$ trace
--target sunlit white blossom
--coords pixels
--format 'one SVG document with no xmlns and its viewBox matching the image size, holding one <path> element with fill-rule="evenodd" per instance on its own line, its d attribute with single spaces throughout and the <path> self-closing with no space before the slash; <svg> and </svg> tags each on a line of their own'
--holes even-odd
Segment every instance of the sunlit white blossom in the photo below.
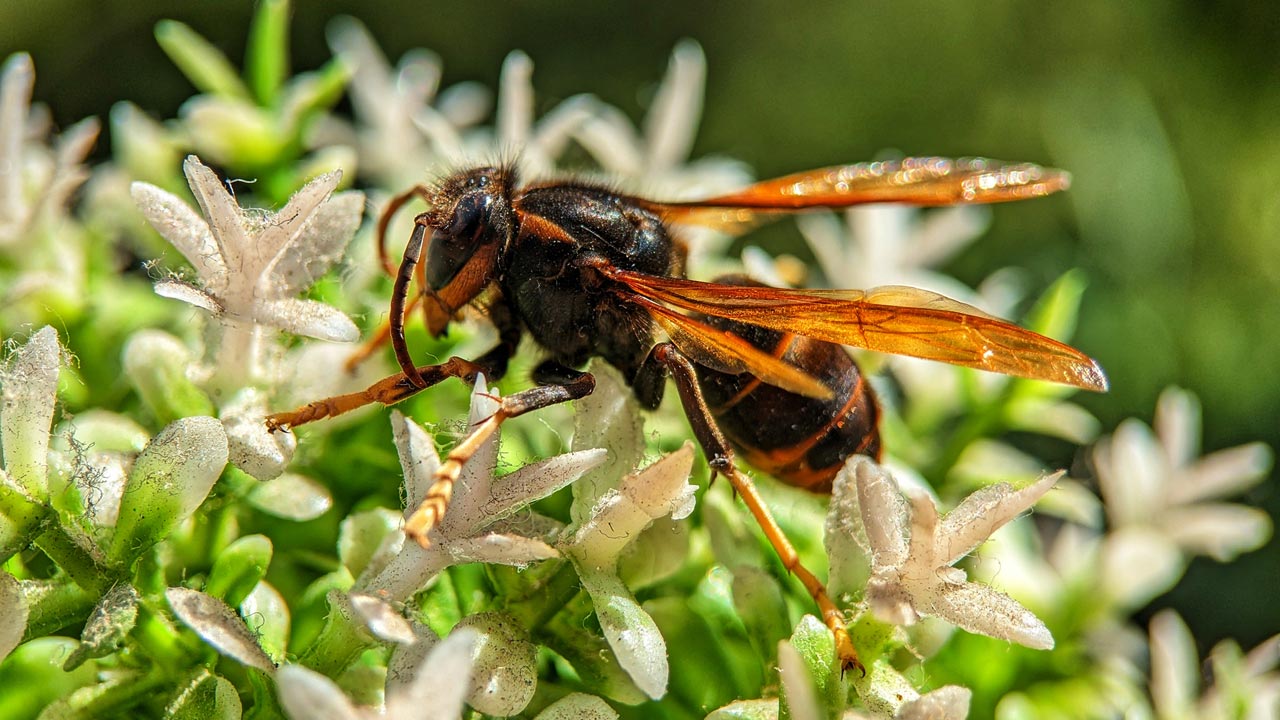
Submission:
<svg viewBox="0 0 1280 720">
<path fill-rule="evenodd" d="M 871 557 L 871 575 L 865 594 L 871 608 L 880 619 L 899 625 L 911 625 L 924 615 L 936 616 L 971 632 L 1013 641 L 1037 649 L 1053 648 L 1054 640 L 1043 622 L 1011 598 L 985 585 L 967 581 L 966 572 L 952 565 L 981 545 L 993 532 L 1027 510 L 1052 487 L 1061 474 L 1050 475 L 1020 490 L 1004 484 L 987 487 L 970 495 L 948 514 L 940 517 L 934 500 L 927 494 L 911 487 L 901 491 L 893 477 L 868 458 L 854 457 L 842 472 L 855 475 L 859 510 Z"/>
<path fill-rule="evenodd" d="M 197 273 L 198 285 L 170 278 L 156 283 L 156 293 L 198 306 L 213 316 L 205 352 L 217 386 L 235 387 L 271 379 L 270 364 L 273 350 L 264 333 L 271 328 L 311 337 L 348 342 L 358 339 L 360 333 L 350 319 L 336 309 L 322 303 L 297 297 L 338 261 L 363 216 L 363 194 L 351 191 L 331 196 L 340 179 L 340 170 L 324 174 L 303 187 L 276 213 L 243 210 L 215 174 L 192 155 L 184 162 L 184 170 L 204 217 L 175 196 L 155 186 L 141 182 L 133 184 L 133 198 L 150 223 L 187 259 Z"/>
<path fill-rule="evenodd" d="M 444 568 L 466 562 L 488 562 L 520 566 L 559 555 L 545 540 L 520 534 L 513 517 L 520 509 L 570 483 L 604 460 L 606 452 L 599 449 L 578 451 L 538 461 L 505 476 L 495 477 L 499 433 L 493 434 L 464 465 L 444 520 L 429 533 L 430 546 L 425 549 L 413 542 L 407 542 L 399 530 L 391 541 L 395 547 L 380 566 L 369 568 L 357 582 L 357 588 L 395 599 L 407 599 Z M 405 477 L 406 519 L 417 507 L 429 489 L 440 462 L 431 437 L 413 421 L 397 411 L 392 414 L 393 431 Z M 478 378 L 472 396 L 469 427 L 492 415 L 498 407 L 495 394 L 488 390 L 482 377 Z"/>
<path fill-rule="evenodd" d="M 1110 593 L 1123 601 L 1138 605 L 1170 587 L 1182 573 L 1189 555 L 1207 555 L 1224 562 L 1261 545 L 1272 533 L 1270 518 L 1260 509 L 1215 500 L 1241 493 L 1260 482 L 1271 465 L 1271 451 L 1261 443 L 1246 444 L 1199 457 L 1200 418 L 1198 401 L 1188 392 L 1172 388 L 1160 394 L 1153 430 L 1134 418 L 1125 421 L 1095 448 L 1093 458 L 1110 528 L 1103 547 L 1103 580 Z"/>
</svg>

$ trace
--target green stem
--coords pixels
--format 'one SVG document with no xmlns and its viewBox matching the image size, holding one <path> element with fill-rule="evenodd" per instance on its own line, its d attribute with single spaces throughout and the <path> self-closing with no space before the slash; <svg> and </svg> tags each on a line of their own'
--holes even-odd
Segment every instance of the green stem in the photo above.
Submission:
<svg viewBox="0 0 1280 720">
<path fill-rule="evenodd" d="M 176 677 L 193 664 L 193 657 L 184 645 L 178 629 L 167 622 L 145 602 L 132 634 L 141 650 L 155 662 L 156 667 L 161 669 L 170 677 Z"/>
<path fill-rule="evenodd" d="M 0 491 L 0 563 L 25 548 L 32 542 L 32 538 L 39 530 L 40 526 L 50 515 L 50 508 L 47 504 L 33 502 L 18 492 Z"/>
<path fill-rule="evenodd" d="M 28 608 L 28 624 L 24 631 L 23 642 L 50 634 L 63 628 L 81 623 L 90 615 L 99 598 L 87 592 L 77 584 L 64 580 L 57 581 L 25 581 L 22 586 L 24 598 Z"/>
<path fill-rule="evenodd" d="M 89 594 L 100 596 L 118 579 L 119 573 L 91 554 L 70 536 L 62 525 L 55 523 L 43 532 L 36 540 L 36 544 L 56 565 Z"/>
</svg>

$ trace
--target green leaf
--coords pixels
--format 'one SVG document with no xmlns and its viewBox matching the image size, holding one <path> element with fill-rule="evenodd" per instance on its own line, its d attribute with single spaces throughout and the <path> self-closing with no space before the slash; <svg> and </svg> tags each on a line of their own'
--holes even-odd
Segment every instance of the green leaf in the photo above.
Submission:
<svg viewBox="0 0 1280 720">
<path fill-rule="evenodd" d="M 33 640 L 18 647 L 0 666 L 0 688 L 23 688 L 22 692 L 0 692 L 0 716 L 8 720 L 21 720 L 34 717 L 47 705 L 58 698 L 70 695 L 74 690 L 98 683 L 98 669 L 96 663 L 87 663 L 70 672 L 63 672 L 62 665 L 78 644 L 76 640 L 64 637 L 45 637 Z"/>
<path fill-rule="evenodd" d="M 245 61 L 245 73 L 249 84 L 258 103 L 265 107 L 275 102 L 279 89 L 289 74 L 289 50 L 288 35 L 290 10 L 288 0 L 260 0 L 250 30 Z"/>
<path fill-rule="evenodd" d="M 181 522 L 193 513 L 205 498 L 227 463 L 227 443 L 222 424 L 213 417 L 190 417 L 173 422 L 158 434 L 139 457 L 125 485 L 110 553 L 111 558 L 130 566 L 144 551 L 163 539 Z"/>
<path fill-rule="evenodd" d="M 164 717 L 168 720 L 239 720 L 242 715 L 242 707 L 236 687 L 228 680 L 202 669 L 179 688 L 177 693 L 165 709 Z"/>
<path fill-rule="evenodd" d="M 204 589 L 208 594 L 223 600 L 232 606 L 239 606 L 264 577 L 271 561 L 273 548 L 271 540 L 267 536 L 254 534 L 242 537 L 233 542 L 215 558 Z"/>
<path fill-rule="evenodd" d="M 248 89 L 240 79 L 235 69 L 221 51 L 187 25 L 176 20 L 162 20 L 156 24 L 155 35 L 157 42 L 178 68 L 200 92 L 248 101 L 251 97 Z"/>
</svg>

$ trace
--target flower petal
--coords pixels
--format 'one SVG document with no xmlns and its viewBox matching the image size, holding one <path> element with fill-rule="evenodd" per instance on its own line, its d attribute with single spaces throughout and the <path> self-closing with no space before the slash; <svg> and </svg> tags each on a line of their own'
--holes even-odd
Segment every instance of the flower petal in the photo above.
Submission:
<svg viewBox="0 0 1280 720">
<path fill-rule="evenodd" d="M 1157 400 L 1153 425 L 1160 444 L 1170 467 L 1182 467 L 1193 461 L 1200 451 L 1201 424 L 1201 410 L 1199 401 L 1194 394 L 1180 388 L 1171 386 L 1164 389 Z"/>
<path fill-rule="evenodd" d="M 588 521 L 598 500 L 608 491 L 617 487 L 620 479 L 637 467 L 644 456 L 643 422 L 619 373 L 610 366 L 595 362 L 590 368 L 597 381 L 595 392 L 575 403 L 574 435 L 571 448 L 576 451 L 604 447 L 609 453 L 606 461 L 573 485 L 573 503 L 571 507 L 571 517 L 574 524 L 580 525 Z"/>
<path fill-rule="evenodd" d="M 293 334 L 335 342 L 356 342 L 360 336 L 359 330 L 347 316 L 332 306 L 317 301 L 301 299 L 280 299 L 271 301 L 259 301 L 254 307 L 254 321 L 266 325 L 272 326 Z"/>
<path fill-rule="evenodd" d="M 1153 704 L 1158 716 L 1164 718 L 1186 717 L 1192 714 L 1193 703 L 1198 694 L 1199 676 L 1199 658 L 1191 632 L 1175 611 L 1163 609 L 1152 618 L 1149 631 L 1150 643 L 1151 675 L 1150 687 Z"/>
<path fill-rule="evenodd" d="M 447 541 L 446 549 L 457 565 L 472 562 L 500 564 L 522 567 L 538 561 L 558 557 L 559 553 L 553 548 L 540 540 L 509 534 L 489 533 L 479 537 L 466 539 Z"/>
<path fill-rule="evenodd" d="M 323 675 L 300 665 L 285 665 L 276 674 L 278 696 L 286 713 L 292 720 L 357 720 L 361 717 L 356 708 L 337 685 Z"/>
<path fill-rule="evenodd" d="M 1169 486 L 1169 502 L 1173 504 L 1187 504 L 1207 499 L 1229 497 L 1255 486 L 1264 478 L 1273 461 L 1271 448 L 1260 441 L 1214 452 L 1201 458 L 1193 464 L 1183 469 Z"/>
<path fill-rule="evenodd" d="M 319 206 L 292 240 L 282 248 L 268 269 L 262 287 L 278 297 L 290 297 L 304 291 L 342 259 L 344 251 L 362 222 L 365 202 L 363 192 L 343 192 L 335 195 Z"/>
<path fill-rule="evenodd" d="M 352 593 L 350 597 L 351 605 L 357 615 L 374 636 L 382 640 L 399 644 L 413 644 L 417 639 L 409 622 L 384 600 L 375 596 L 361 593 Z"/>
<path fill-rule="evenodd" d="M 480 514 L 491 523 L 505 518 L 532 502 L 547 496 L 577 480 L 585 474 L 605 462 L 609 452 L 601 448 L 563 454 L 542 460 L 526 466 L 495 481 Z"/>
<path fill-rule="evenodd" d="M 194 155 L 189 155 L 182 165 L 191 189 L 205 217 L 223 264 L 221 273 L 201 277 L 212 288 L 225 287 L 230 278 L 246 271 L 244 253 L 251 246 L 243 220 L 243 212 L 217 176 Z M 192 250 L 200 250 L 200 245 L 194 244 Z"/>
<path fill-rule="evenodd" d="M 654 621 L 639 605 L 617 576 L 604 572 L 580 571 L 581 584 L 591 596 L 601 628 L 620 665 L 642 691 L 652 699 L 659 699 L 666 693 L 669 669 L 665 643 Z"/>
<path fill-rule="evenodd" d="M 504 61 L 499 80 L 499 97 L 495 122 L 498 146 L 510 150 L 520 150 L 527 141 L 532 125 L 534 97 L 531 82 L 533 63 L 527 54 L 513 50 Z"/>
<path fill-rule="evenodd" d="M 265 422 L 267 400 L 261 392 L 254 388 L 246 388 L 229 399 L 221 409 L 220 414 L 228 442 L 229 462 L 249 475 L 261 481 L 271 480 L 281 475 L 292 459 L 297 444 L 296 437 L 291 433 L 270 432 L 267 428 Z"/>
<path fill-rule="evenodd" d="M 162 280 L 156 282 L 153 287 L 155 293 L 159 296 L 177 300 L 203 309 L 216 316 L 222 315 L 226 310 L 217 298 L 194 286 L 178 280 Z"/>
<path fill-rule="evenodd" d="M 237 613 L 220 600 L 201 592 L 179 587 L 172 587 L 165 591 L 166 599 L 177 617 L 220 653 L 241 663 L 269 673 L 275 673 L 275 665 L 262 649 L 254 635 Z"/>
<path fill-rule="evenodd" d="M 536 647 L 529 640 L 527 632 L 515 617 L 500 612 L 488 612 L 465 617 L 457 625 L 461 628 L 471 628 L 480 634 L 474 653 L 474 665 L 466 703 L 476 710 L 489 716 L 512 716 L 521 713 L 533 698 L 538 686 Z"/>
<path fill-rule="evenodd" d="M 893 478 L 875 462 L 860 456 L 856 456 L 846 466 L 852 468 L 857 487 L 859 506 L 863 525 L 872 554 L 873 567 L 893 567 L 901 565 L 907 558 L 908 548 L 907 526 L 910 521 L 908 504 Z"/>
<path fill-rule="evenodd" d="M 1221 562 L 1229 562 L 1242 553 L 1260 548 L 1272 535 L 1272 524 L 1270 516 L 1261 509 L 1240 505 L 1220 503 L 1202 503 L 1191 507 L 1173 508 L 1160 520 L 1171 540 L 1183 549 L 1198 555 L 1207 555 Z"/>
<path fill-rule="evenodd" d="M 342 170 L 334 170 L 316 177 L 292 195 L 284 207 L 266 218 L 266 222 L 256 229 L 252 245 L 244 249 L 252 260 L 246 259 L 246 266 L 242 269 L 255 279 L 264 276 L 267 270 L 278 262 L 281 254 L 290 251 L 305 253 L 314 248 L 304 247 L 298 242 L 317 210 L 330 196 L 341 180 Z"/>
<path fill-rule="evenodd" d="M 797 720 L 817 720 L 821 717 L 819 701 L 814 689 L 813 683 L 803 659 L 789 640 L 783 640 L 778 643 L 779 676 L 782 686 L 782 690 L 792 719 Z"/>
<path fill-rule="evenodd" d="M 895 720 L 963 720 L 968 717 L 972 693 L 970 689 L 954 685 L 948 685 L 933 690 L 918 698 L 904 703 L 895 715 Z"/>
<path fill-rule="evenodd" d="M 969 495 L 943 519 L 938 532 L 939 550 L 943 565 L 951 565 L 972 551 L 998 529 L 1032 507 L 1065 473 L 1061 471 L 1043 477 L 1026 487 L 1016 490 L 1006 483 L 983 488 Z"/>
<path fill-rule="evenodd" d="M 1164 534 L 1148 527 L 1132 526 L 1118 529 L 1108 534 L 1103 541 L 1101 559 L 1101 584 L 1108 594 L 1125 607 L 1137 608 L 1169 589 L 1178 581 L 1185 569 L 1185 561 L 1175 544 Z"/>
<path fill-rule="evenodd" d="M 4 467 L 10 480 L 34 498 L 45 498 L 48 494 L 48 448 L 62 351 L 56 331 L 51 326 L 45 326 L 32 335 L 26 344 L 13 355 L 0 373 L 0 446 L 3 450 Z"/>
<path fill-rule="evenodd" d="M 1012 598 L 987 586 L 975 583 L 949 584 L 940 584 L 941 591 L 928 598 L 917 598 L 921 611 L 938 617 L 968 631 L 1015 642 L 1033 649 L 1049 650 L 1055 646 L 1052 634 L 1040 619 Z"/>
<path fill-rule="evenodd" d="M 328 511 L 333 506 L 333 499 L 326 486 L 310 478 L 292 473 L 285 473 L 258 485 L 248 495 L 247 500 L 255 509 L 273 516 L 298 522 L 313 520 Z"/>
<path fill-rule="evenodd" d="M 31 56 L 26 53 L 14 53 L 6 59 L 0 79 L 0 160 L 6 169 L 22 167 L 22 147 L 25 137 L 30 101 L 34 85 L 35 73 Z M 21 173 L 8 170 L 0 174 L 0 226 L 8 221 L 17 222 L 26 220 L 23 196 L 23 179 Z"/>
<path fill-rule="evenodd" d="M 435 645 L 415 673 L 413 681 L 388 698 L 386 717 L 392 720 L 451 720 L 461 716 L 464 698 L 470 683 L 475 650 L 480 635 L 474 630 L 466 627 L 457 629 Z"/>
<path fill-rule="evenodd" d="M 854 592 L 865 584 L 870 574 L 870 545 L 859 508 L 855 468 L 861 456 L 855 456 L 847 462 L 834 479 L 829 511 L 825 521 L 824 542 L 829 558 L 828 590 L 835 597 Z"/>
<path fill-rule="evenodd" d="M 571 693 L 545 708 L 533 720 L 617 720 L 620 716 L 604 700 L 596 696 L 582 693 Z"/>
<path fill-rule="evenodd" d="M 223 280 L 228 275 L 228 269 L 207 222 L 186 203 L 176 196 L 160 188 L 145 182 L 134 182 L 131 186 L 131 196 L 138 208 L 154 229 L 158 232 L 186 258 L 201 279 L 207 283 Z"/>
<path fill-rule="evenodd" d="M 705 84 L 706 66 L 705 56 L 697 43 L 688 39 L 678 42 L 673 52 L 667 73 L 659 87 L 644 123 L 644 134 L 647 147 L 646 167 L 651 172 L 660 172 L 674 168 L 688 158 L 701 114 Z"/>
</svg>

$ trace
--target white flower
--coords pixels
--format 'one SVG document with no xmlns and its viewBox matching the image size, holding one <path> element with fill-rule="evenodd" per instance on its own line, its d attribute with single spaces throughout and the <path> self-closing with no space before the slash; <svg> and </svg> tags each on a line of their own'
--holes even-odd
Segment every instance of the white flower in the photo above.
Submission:
<svg viewBox="0 0 1280 720">
<path fill-rule="evenodd" d="M 201 217 L 177 197 L 148 183 L 134 183 L 132 191 L 135 202 L 152 225 L 189 260 L 200 280 L 199 287 L 173 279 L 157 282 L 156 293 L 192 304 L 209 312 L 217 321 L 208 343 L 210 368 L 220 380 L 215 386 L 238 387 L 267 379 L 270 347 L 263 344 L 266 327 L 321 339 L 351 342 L 360 336 L 350 319 L 327 304 L 296 298 L 339 260 L 363 215 L 363 194 L 351 191 L 329 197 L 341 178 L 340 170 L 324 174 L 300 189 L 278 213 L 244 211 L 212 171 L 191 155 L 184 164 L 184 171 L 205 217 Z"/>
<path fill-rule="evenodd" d="M 862 525 L 871 555 L 871 573 L 865 596 L 873 612 L 884 621 L 908 626 L 924 615 L 935 616 L 968 631 L 1016 642 L 1035 649 L 1052 649 L 1054 640 L 1042 621 L 1015 601 L 988 586 L 967 581 L 966 573 L 952 565 L 983 543 L 993 532 L 1027 510 L 1052 487 L 1061 474 L 1047 476 L 1020 490 L 1004 484 L 984 488 L 966 497 L 956 508 L 941 518 L 931 496 L 916 487 L 901 491 L 892 476 L 871 460 L 860 456 L 851 459 L 842 472 L 854 474 Z"/>
<path fill-rule="evenodd" d="M 1224 562 L 1262 545 L 1271 534 L 1271 521 L 1261 509 L 1212 500 L 1240 493 L 1260 482 L 1271 465 L 1271 451 L 1262 443 L 1250 443 L 1199 457 L 1199 405 L 1192 394 L 1172 387 L 1161 394 L 1157 404 L 1154 432 L 1135 418 L 1124 421 L 1111 436 L 1100 441 L 1093 454 L 1099 484 L 1111 530 L 1104 541 L 1103 564 L 1104 584 L 1116 598 L 1137 606 L 1171 586 L 1182 573 L 1189 555 L 1207 555 Z"/>
<path fill-rule="evenodd" d="M 385 718 L 389 720 L 453 720 L 462 716 L 465 698 L 472 672 L 474 650 L 479 637 L 473 629 L 461 628 L 435 644 L 425 643 L 430 649 L 409 672 L 410 677 L 388 671 L 385 712 L 355 706 L 331 679 L 299 665 L 285 665 L 276 674 L 279 697 L 286 713 L 293 720 L 366 720 L 370 718 Z"/>
<path fill-rule="evenodd" d="M 408 599 L 440 571 L 452 565 L 471 562 L 486 562 L 520 566 L 557 556 L 557 551 L 541 539 L 520 534 L 514 516 L 523 507 L 560 489 L 605 460 L 606 452 L 598 449 L 568 453 L 533 463 L 505 476 L 495 477 L 499 435 L 495 433 L 464 465 L 448 510 L 441 522 L 429 534 L 430 546 L 424 549 L 414 542 L 405 542 L 402 531 L 394 533 L 387 553 L 363 572 L 355 588 L 395 600 Z M 427 493 L 440 462 L 432 441 L 421 427 L 397 411 L 391 414 L 395 438 L 405 476 L 406 519 Z M 496 396 L 488 390 L 482 378 L 478 378 L 472 396 L 469 427 L 492 415 L 498 407 Z M 529 512 L 524 524 L 549 530 L 558 524 Z"/>
<path fill-rule="evenodd" d="M 1151 695 L 1156 717 L 1160 720 L 1181 720 L 1192 718 L 1203 720 L 1226 720 L 1230 718 L 1275 718 L 1280 706 L 1280 635 L 1272 637 L 1247 654 L 1243 654 L 1233 640 L 1222 641 L 1211 650 L 1208 661 L 1215 683 L 1201 694 L 1199 690 L 1199 679 L 1202 673 L 1194 638 L 1182 619 L 1173 610 L 1163 610 L 1153 617 L 1150 626 L 1151 672 Z"/>
<path fill-rule="evenodd" d="M 693 444 L 686 442 L 681 448 L 642 470 L 623 478 L 618 488 L 601 494 L 588 519 L 579 525 L 572 538 L 561 550 L 574 562 L 584 589 L 590 594 L 602 630 L 619 663 L 640 689 L 654 700 L 666 693 L 669 669 L 665 643 L 653 620 L 640 606 L 616 572 L 620 556 L 654 520 L 669 516 L 680 520 L 692 513 L 694 487 L 687 482 L 693 461 Z"/>
<path fill-rule="evenodd" d="M 71 193 L 89 176 L 82 164 L 97 137 L 99 123 L 91 118 L 80 122 L 64 132 L 53 149 L 31 142 L 32 137 L 43 137 L 47 131 L 34 121 L 29 107 L 35 77 L 33 63 L 27 53 L 15 53 L 7 59 L 0 74 L 0 247 L 12 246 L 28 236 L 36 224 L 60 217 L 66 210 Z M 30 247 L 23 247 L 24 255 L 29 254 Z"/>
</svg>

